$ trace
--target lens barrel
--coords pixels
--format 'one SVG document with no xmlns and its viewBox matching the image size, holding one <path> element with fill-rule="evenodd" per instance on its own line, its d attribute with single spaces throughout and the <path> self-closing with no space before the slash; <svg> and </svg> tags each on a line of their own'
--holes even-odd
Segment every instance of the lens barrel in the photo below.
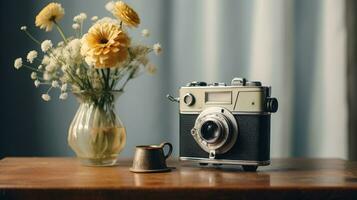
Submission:
<svg viewBox="0 0 357 200">
<path fill-rule="evenodd" d="M 225 108 L 221 107 L 210 107 L 201 112 L 197 118 L 194 126 L 191 130 L 191 134 L 196 141 L 199 146 L 204 150 L 209 153 L 213 151 L 217 154 L 222 154 L 226 152 L 233 147 L 236 142 L 238 134 L 238 126 L 237 121 L 234 116 L 230 111 Z"/>
</svg>

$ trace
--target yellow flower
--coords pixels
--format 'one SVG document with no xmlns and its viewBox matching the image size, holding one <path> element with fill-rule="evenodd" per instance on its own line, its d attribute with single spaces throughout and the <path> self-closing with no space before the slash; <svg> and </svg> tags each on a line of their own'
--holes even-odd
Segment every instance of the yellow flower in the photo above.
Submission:
<svg viewBox="0 0 357 200">
<path fill-rule="evenodd" d="M 97 23 L 90 28 L 87 34 L 84 35 L 82 39 L 82 44 L 81 53 L 85 56 L 93 63 L 94 67 L 99 68 L 105 68 L 116 67 L 118 63 L 119 63 L 127 59 L 128 53 L 128 48 L 130 43 L 130 39 L 127 35 L 118 25 L 110 23 L 105 22 L 101 23 Z"/>
<path fill-rule="evenodd" d="M 62 4 L 56 3 L 50 3 L 40 11 L 40 12 L 36 17 L 35 23 L 37 27 L 41 27 L 39 28 L 44 29 L 47 31 L 51 31 L 53 27 L 53 23 L 56 22 L 57 22 L 63 18 L 64 14 L 64 10 L 61 5 Z"/>
<path fill-rule="evenodd" d="M 140 19 L 138 15 L 133 9 L 123 2 L 121 1 L 119 1 L 115 3 L 113 11 L 113 14 L 117 17 L 125 24 L 129 27 L 137 27 L 140 23 Z"/>
</svg>

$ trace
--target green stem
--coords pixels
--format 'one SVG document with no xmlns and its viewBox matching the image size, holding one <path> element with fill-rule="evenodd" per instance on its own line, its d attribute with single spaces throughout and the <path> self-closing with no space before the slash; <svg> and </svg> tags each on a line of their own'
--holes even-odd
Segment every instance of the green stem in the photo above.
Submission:
<svg viewBox="0 0 357 200">
<path fill-rule="evenodd" d="M 24 67 L 37 72 L 42 73 L 43 73 L 43 72 L 37 69 L 27 65 L 23 64 Z"/>
<path fill-rule="evenodd" d="M 46 93 L 48 94 L 51 90 L 53 87 L 51 86 L 47 91 Z"/>
<path fill-rule="evenodd" d="M 39 45 L 40 45 L 42 44 L 38 41 L 40 40 L 38 40 L 31 35 L 27 30 L 24 30 L 24 31 L 29 38 Z"/>
<path fill-rule="evenodd" d="M 85 76 L 85 80 L 84 80 L 87 84 L 90 89 L 92 90 L 93 89 L 92 85 L 90 81 L 90 79 L 87 72 L 86 67 L 83 65 L 78 66 L 86 71 Z"/>
<path fill-rule="evenodd" d="M 85 89 L 91 88 L 91 85 L 87 83 L 89 82 L 85 81 L 89 79 L 85 77 L 83 78 L 76 73 L 76 69 L 75 71 L 74 69 L 70 67 L 71 71 L 73 72 L 71 76 L 79 82 L 77 83 L 81 83 L 82 84 L 82 88 Z M 81 66 L 76 66 L 79 67 Z"/>
<path fill-rule="evenodd" d="M 104 80 L 104 89 L 106 89 L 107 83 L 107 79 L 105 74 L 104 69 L 100 69 L 102 74 L 102 76 Z"/>
<path fill-rule="evenodd" d="M 42 63 L 42 60 L 38 59 L 40 58 L 36 58 L 34 59 L 40 63 Z"/>
<path fill-rule="evenodd" d="M 130 73 L 128 77 L 125 81 L 120 90 L 123 91 L 124 89 L 124 88 L 130 79 L 131 79 L 135 72 L 136 68 L 133 68 Z"/>
<path fill-rule="evenodd" d="M 47 82 L 49 81 L 42 79 L 44 78 L 38 77 L 37 76 L 37 80 L 41 81 L 45 81 L 40 83 L 43 84 L 48 84 L 49 85 L 53 83 Z"/>
<path fill-rule="evenodd" d="M 59 32 L 65 43 L 67 44 L 67 40 L 65 35 L 60 25 L 54 20 L 53 23 L 56 25 L 57 29 Z"/>
<path fill-rule="evenodd" d="M 82 37 L 83 33 L 83 23 L 80 23 L 80 37 Z"/>
<path fill-rule="evenodd" d="M 77 38 L 80 38 L 80 34 L 78 30 L 74 29 L 74 33 Z"/>
<path fill-rule="evenodd" d="M 98 69 L 95 69 L 96 72 L 99 77 L 100 77 L 100 73 Z"/>
<path fill-rule="evenodd" d="M 110 83 L 110 68 L 107 68 L 107 88 L 108 90 L 111 89 L 110 86 L 109 81 Z"/>
<path fill-rule="evenodd" d="M 112 82 L 110 87 L 112 90 L 116 81 L 116 79 L 115 79 L 118 74 L 118 68 L 116 68 L 114 74 L 115 78 L 112 79 Z"/>
<path fill-rule="evenodd" d="M 100 76 L 100 72 L 99 69 L 95 69 L 96 72 L 99 77 L 99 78 L 101 82 L 102 86 L 104 86 L 104 83 L 105 85 L 103 78 L 105 77 L 101 78 Z"/>
<path fill-rule="evenodd" d="M 53 83 L 46 82 L 40 82 L 40 85 L 51 85 Z M 37 79 L 40 80 L 41 81 L 41 79 Z"/>
<path fill-rule="evenodd" d="M 69 71 L 68 70 L 67 68 L 66 73 L 70 78 L 71 78 L 74 83 L 78 85 L 81 89 L 84 89 L 84 87 L 85 86 L 81 85 L 81 81 L 76 79 L 75 75 L 74 77 L 75 72 L 74 74 Z M 71 69 L 73 73 L 73 69 L 70 68 L 70 71 Z"/>
<path fill-rule="evenodd" d="M 48 54 L 51 58 L 52 55 L 52 58 L 56 59 L 57 62 L 64 64 L 66 64 L 66 62 L 62 60 L 61 60 L 57 57 L 55 56 L 52 49 L 50 49 Z"/>
</svg>

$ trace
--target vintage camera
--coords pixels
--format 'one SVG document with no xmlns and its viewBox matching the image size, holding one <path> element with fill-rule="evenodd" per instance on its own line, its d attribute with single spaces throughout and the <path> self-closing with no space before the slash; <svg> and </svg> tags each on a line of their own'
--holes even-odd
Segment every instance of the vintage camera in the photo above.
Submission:
<svg viewBox="0 0 357 200">
<path fill-rule="evenodd" d="M 185 87 L 180 87 L 180 96 L 176 99 L 170 96 L 168 98 L 179 102 L 180 125 L 179 148 L 179 152 L 180 160 L 196 161 L 202 165 L 206 165 L 210 163 L 217 164 L 235 164 L 242 165 L 245 171 L 256 171 L 257 167 L 270 164 L 270 127 L 271 113 L 277 112 L 278 106 L 277 98 L 270 98 L 271 88 L 266 86 L 262 86 L 260 82 L 256 81 L 248 81 L 243 78 L 234 78 L 229 86 L 224 83 L 219 83 L 207 84 L 204 82 L 191 82 Z"/>
</svg>

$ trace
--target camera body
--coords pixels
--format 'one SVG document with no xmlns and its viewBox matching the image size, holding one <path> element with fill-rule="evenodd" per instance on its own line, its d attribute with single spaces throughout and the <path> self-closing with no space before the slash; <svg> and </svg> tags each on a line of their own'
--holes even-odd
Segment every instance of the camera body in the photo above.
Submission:
<svg viewBox="0 0 357 200">
<path fill-rule="evenodd" d="M 242 165 L 245 171 L 255 171 L 258 166 L 270 165 L 270 127 L 271 113 L 276 112 L 278 107 L 278 103 L 276 99 L 270 97 L 271 88 L 266 86 L 262 86 L 260 82 L 254 81 L 247 81 L 243 78 L 234 78 L 229 86 L 223 83 L 215 83 L 207 85 L 205 82 L 191 82 L 185 87 L 180 87 L 179 107 L 180 117 L 179 155 L 181 160 L 197 161 L 201 164 L 235 164 Z"/>
</svg>

